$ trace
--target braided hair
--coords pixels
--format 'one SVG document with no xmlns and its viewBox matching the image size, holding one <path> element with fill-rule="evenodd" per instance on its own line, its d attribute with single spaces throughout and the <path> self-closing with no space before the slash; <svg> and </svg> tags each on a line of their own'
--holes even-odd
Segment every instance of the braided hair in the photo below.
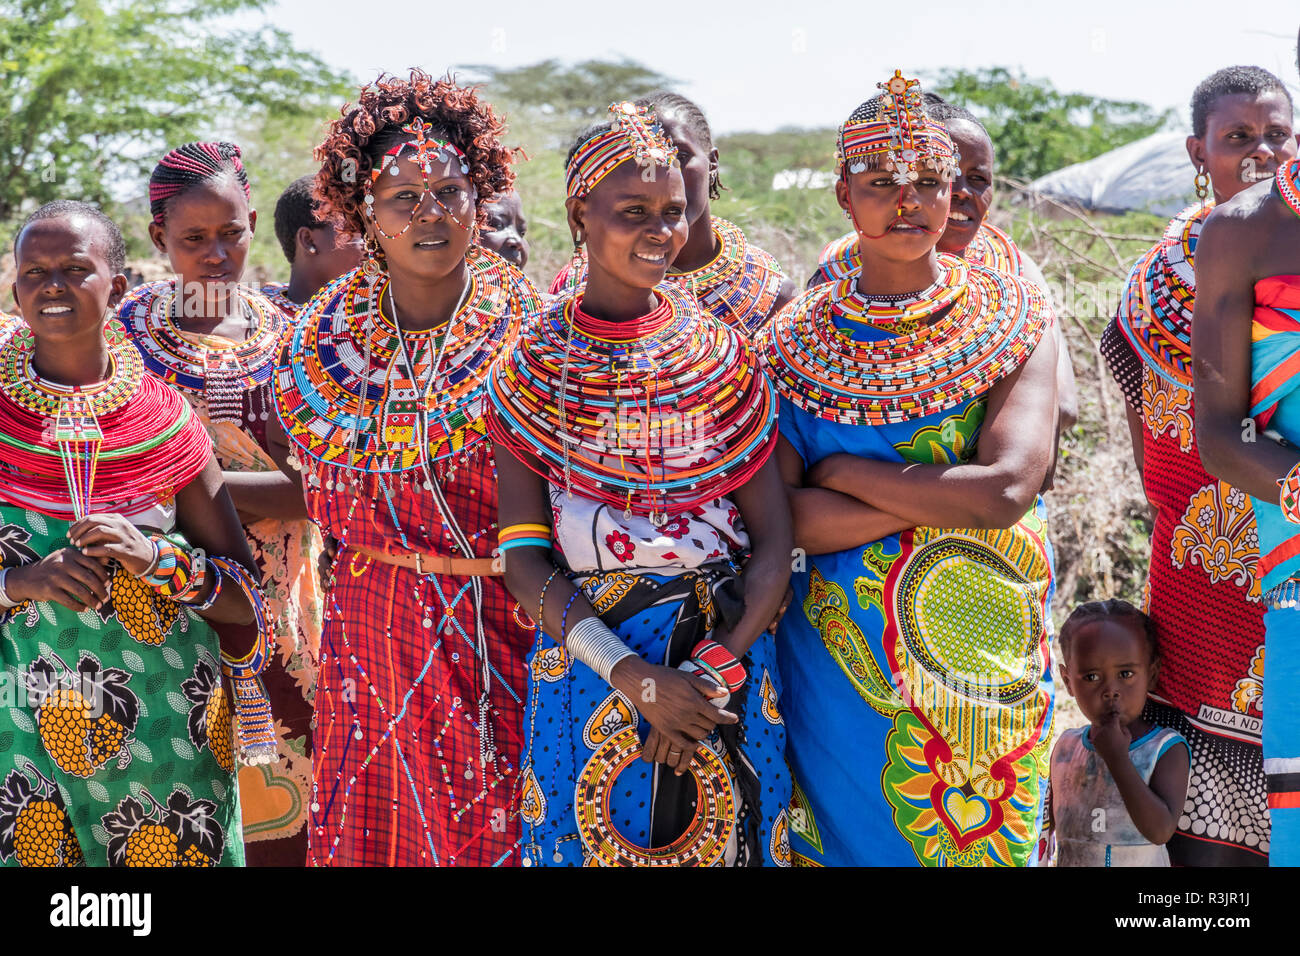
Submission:
<svg viewBox="0 0 1300 956">
<path fill-rule="evenodd" d="M 249 181 L 241 159 L 241 150 L 237 145 L 225 142 L 195 142 L 185 144 L 167 153 L 155 167 L 149 179 L 149 191 L 150 209 L 154 223 L 160 226 L 164 223 L 167 206 L 177 197 L 195 186 L 227 176 L 233 176 L 242 188 L 246 197 L 250 196 Z"/>
<path fill-rule="evenodd" d="M 1076 631 L 1086 625 L 1102 619 L 1113 618 L 1137 622 L 1147 642 L 1152 661 L 1159 658 L 1159 648 L 1154 625 L 1148 615 L 1130 603 L 1121 599 L 1089 602 L 1081 605 L 1074 610 L 1061 628 L 1058 639 L 1062 650 L 1062 655 L 1068 659 L 1070 645 Z"/>
<path fill-rule="evenodd" d="M 714 147 L 710 126 L 700 107 L 691 100 L 675 92 L 664 90 L 657 90 L 637 99 L 634 105 L 648 107 L 661 117 L 664 111 L 671 111 L 681 116 L 685 126 L 703 145 L 708 152 Z M 709 199 L 718 200 L 726 187 L 720 182 L 720 173 L 714 172 L 709 177 Z"/>
<path fill-rule="evenodd" d="M 326 225 L 316 217 L 315 202 L 312 193 L 315 176 L 310 174 L 294 180 L 282 193 L 277 201 L 274 212 L 274 224 L 276 237 L 288 262 L 293 263 L 296 250 L 296 236 L 299 228 L 317 229 Z"/>
</svg>

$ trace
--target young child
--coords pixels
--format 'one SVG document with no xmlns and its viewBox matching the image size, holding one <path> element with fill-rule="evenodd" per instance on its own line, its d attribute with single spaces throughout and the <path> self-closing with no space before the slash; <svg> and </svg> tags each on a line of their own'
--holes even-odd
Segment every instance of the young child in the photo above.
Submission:
<svg viewBox="0 0 1300 956">
<path fill-rule="evenodd" d="M 1065 684 L 1092 726 L 1065 731 L 1057 742 L 1051 761 L 1051 810 L 1060 866 L 1170 866 L 1165 844 L 1175 832 L 1186 796 L 1189 776 L 1189 750 L 1182 736 L 1141 717 L 1149 687 L 1154 684 L 1160 662 L 1154 631 L 1146 615 L 1125 601 L 1115 599 L 1081 605 L 1070 615 L 1060 634 Z"/>
</svg>

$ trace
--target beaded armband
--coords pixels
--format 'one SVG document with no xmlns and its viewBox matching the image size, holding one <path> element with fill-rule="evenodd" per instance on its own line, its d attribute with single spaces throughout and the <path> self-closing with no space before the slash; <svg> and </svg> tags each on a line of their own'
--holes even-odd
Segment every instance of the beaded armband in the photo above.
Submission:
<svg viewBox="0 0 1300 956">
<path fill-rule="evenodd" d="M 150 567 L 140 576 L 141 580 L 155 589 L 163 597 L 186 603 L 191 601 L 201 593 L 206 582 L 207 563 L 202 551 L 189 551 L 163 536 L 154 534 L 150 539 L 154 547 L 155 555 Z"/>
<path fill-rule="evenodd" d="M 1288 522 L 1300 524 L 1300 461 L 1278 483 L 1280 490 L 1279 503 L 1284 516 Z"/>
<path fill-rule="evenodd" d="M 498 537 L 498 551 L 503 554 L 515 548 L 527 546 L 550 548 L 552 544 L 550 527 L 542 524 L 529 523 L 512 525 L 500 530 Z"/>
<path fill-rule="evenodd" d="M 216 556 L 210 559 L 214 569 L 224 583 L 234 582 L 246 596 L 253 610 L 257 637 L 253 647 L 246 655 L 236 659 L 221 651 L 222 670 L 231 678 L 236 707 L 236 721 L 239 738 L 239 761 L 251 765 L 275 762 L 278 758 L 273 718 L 268 698 L 260 677 L 273 652 L 274 642 L 270 619 L 265 616 L 261 589 L 249 573 L 238 563 Z"/>
<path fill-rule="evenodd" d="M 705 640 L 696 645 L 692 653 L 692 660 L 711 676 L 716 678 L 719 684 L 733 693 L 740 689 L 746 681 L 747 675 L 744 665 L 722 645 L 710 640 Z"/>
</svg>

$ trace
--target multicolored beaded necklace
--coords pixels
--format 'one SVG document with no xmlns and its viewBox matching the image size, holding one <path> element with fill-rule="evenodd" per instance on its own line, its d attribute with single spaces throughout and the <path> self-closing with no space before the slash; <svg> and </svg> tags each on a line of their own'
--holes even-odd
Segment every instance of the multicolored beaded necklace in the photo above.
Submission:
<svg viewBox="0 0 1300 956">
<path fill-rule="evenodd" d="M 987 222 L 983 222 L 972 241 L 961 251 L 961 257 L 969 264 L 985 266 L 1011 275 L 1023 275 L 1023 255 L 1009 235 Z M 858 234 L 851 232 L 826 244 L 819 257 L 818 273 L 813 284 L 827 281 L 833 281 L 861 273 L 861 263 Z"/>
<path fill-rule="evenodd" d="M 295 319 L 302 306 L 288 298 L 287 293 L 288 283 L 269 283 L 261 286 L 260 293 L 284 312 L 289 319 Z"/>
<path fill-rule="evenodd" d="M 1281 165 L 1275 173 L 1274 182 L 1274 187 L 1278 195 L 1293 213 L 1300 217 L 1300 157 Z"/>
<path fill-rule="evenodd" d="M 711 217 L 711 227 L 719 245 L 719 252 L 710 262 L 698 269 L 684 272 L 669 271 L 664 281 L 684 287 L 697 298 L 706 311 L 749 337 L 766 323 L 771 314 L 785 276 L 776 260 L 765 251 L 751 244 L 738 226 L 718 217 Z M 573 291 L 586 279 L 585 251 L 579 254 L 580 268 L 576 271 L 568 263 L 556 277 L 550 290 L 554 294 Z"/>
<path fill-rule="evenodd" d="M 838 323 L 863 321 L 859 316 L 844 313 L 845 296 L 836 294 L 842 283 L 816 286 L 789 305 L 755 344 L 772 373 L 778 391 L 796 406 L 826 420 L 855 425 L 882 425 L 906 421 L 951 408 L 982 394 L 1025 361 L 1051 322 L 1052 312 L 1037 285 L 942 254 L 940 259 L 960 286 L 954 299 L 949 289 L 933 302 L 928 314 L 937 315 L 944 301 L 948 312 L 912 331 L 873 341 L 858 341 Z"/>
<path fill-rule="evenodd" d="M 285 314 L 258 291 L 243 287 L 237 293 L 250 323 L 250 333 L 244 341 L 223 346 L 205 335 L 201 343 L 191 342 L 176 320 L 177 292 L 174 279 L 148 284 L 131 291 L 117 313 L 144 358 L 146 369 L 183 393 L 205 399 L 210 421 L 243 423 L 243 394 L 268 383 L 274 368 L 279 338 L 287 323 Z M 259 414 L 264 421 L 269 417 L 269 408 Z"/>
<path fill-rule="evenodd" d="M 1211 201 L 1189 206 L 1172 219 L 1160 241 L 1136 263 L 1128 279 L 1118 313 L 1118 325 L 1143 362 L 1169 382 L 1185 389 L 1191 385 L 1191 335 L 1195 289 L 1194 258 L 1200 231 L 1215 203 Z"/>
<path fill-rule="evenodd" d="M 882 328 L 887 328 L 897 334 L 907 334 L 915 331 L 919 325 L 950 306 L 965 294 L 968 282 L 968 267 L 964 260 L 949 256 L 941 256 L 938 263 L 939 275 L 929 287 L 919 292 L 888 296 L 869 296 L 859 291 L 856 275 L 848 276 L 834 283 L 831 298 L 836 312 L 845 318 Z"/>
<path fill-rule="evenodd" d="M 52 516 L 76 519 L 93 512 L 95 506 L 170 497 L 205 466 L 211 453 L 208 439 L 201 429 L 187 428 L 193 414 L 189 406 L 165 386 L 145 376 L 140 352 L 123 342 L 119 326 L 116 342 L 109 343 L 111 370 L 105 381 L 89 386 L 65 386 L 42 379 L 33 367 L 34 341 L 24 327 L 0 351 L 0 474 L 6 499 Z"/>
<path fill-rule="evenodd" d="M 749 479 L 769 456 L 775 440 L 775 394 L 742 335 L 702 311 L 696 299 L 678 286 L 663 284 L 656 288 L 661 306 L 635 322 L 607 323 L 581 312 L 581 291 L 553 302 L 540 322 L 525 331 L 517 347 L 494 368 L 488 382 L 494 413 L 488 420 L 494 440 L 516 451 L 521 460 L 541 459 L 540 475 L 567 490 L 658 521 L 729 492 Z"/>
<path fill-rule="evenodd" d="M 291 440 L 308 456 L 333 465 L 362 472 L 394 473 L 419 468 L 427 460 L 440 477 L 478 450 L 487 430 L 482 420 L 485 381 L 489 367 L 504 350 L 513 346 L 525 315 L 540 313 L 542 302 L 530 285 L 501 258 L 474 245 L 465 257 L 470 279 L 464 302 L 447 329 L 403 333 L 412 350 L 412 369 L 400 361 L 404 338 L 379 306 L 390 284 L 386 275 L 373 282 L 356 270 L 333 282 L 305 308 L 289 339 L 289 364 L 278 369 L 277 408 Z M 440 348 L 454 342 L 437 370 L 437 381 L 433 380 L 433 367 Z M 425 439 L 417 439 L 417 418 Z"/>
</svg>

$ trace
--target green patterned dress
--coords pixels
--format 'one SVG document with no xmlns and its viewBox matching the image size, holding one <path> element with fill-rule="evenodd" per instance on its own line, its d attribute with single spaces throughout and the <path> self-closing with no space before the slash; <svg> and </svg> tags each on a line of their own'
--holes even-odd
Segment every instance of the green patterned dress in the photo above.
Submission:
<svg viewBox="0 0 1300 956">
<path fill-rule="evenodd" d="M 9 865 L 239 866 L 243 861 L 228 690 L 221 680 L 217 634 L 200 618 L 119 569 L 112 581 L 110 599 L 101 610 L 77 613 L 52 602 L 28 602 L 0 615 L 0 863 Z M 68 522 L 0 502 L 0 563 L 7 567 L 33 562 L 67 545 Z"/>
</svg>

